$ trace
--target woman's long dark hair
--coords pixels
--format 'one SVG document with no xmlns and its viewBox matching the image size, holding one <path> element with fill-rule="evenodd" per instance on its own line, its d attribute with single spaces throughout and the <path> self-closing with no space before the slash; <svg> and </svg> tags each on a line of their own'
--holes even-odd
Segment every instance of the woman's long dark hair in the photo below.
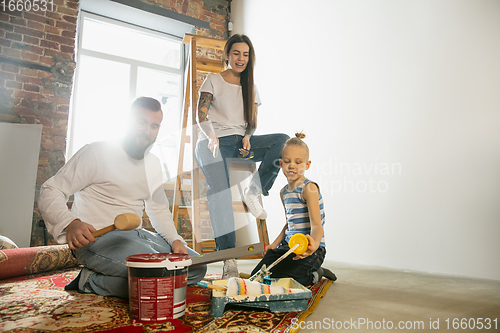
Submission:
<svg viewBox="0 0 500 333">
<path fill-rule="evenodd" d="M 245 35 L 240 34 L 236 34 L 229 38 L 225 45 L 224 52 L 226 66 L 228 63 L 229 53 L 233 44 L 238 43 L 246 43 L 249 47 L 249 56 L 246 68 L 240 75 L 240 83 L 242 87 L 242 91 L 244 110 L 244 118 L 248 129 L 256 129 L 256 120 L 254 116 L 255 93 L 254 88 L 254 79 L 253 74 L 255 59 L 255 54 L 253 46 L 249 38 Z"/>
</svg>

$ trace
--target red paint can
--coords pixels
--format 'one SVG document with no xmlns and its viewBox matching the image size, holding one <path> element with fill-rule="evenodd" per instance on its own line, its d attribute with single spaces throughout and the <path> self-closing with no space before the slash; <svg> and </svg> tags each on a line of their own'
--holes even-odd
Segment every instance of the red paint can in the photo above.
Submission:
<svg viewBox="0 0 500 333">
<path fill-rule="evenodd" d="M 131 318 L 142 321 L 151 322 L 158 322 L 181 317 L 185 314 L 188 266 L 192 263 L 188 254 L 164 253 L 153 253 L 151 254 L 143 254 L 128 256 L 125 263 L 128 267 L 129 301 L 129 309 Z"/>
</svg>

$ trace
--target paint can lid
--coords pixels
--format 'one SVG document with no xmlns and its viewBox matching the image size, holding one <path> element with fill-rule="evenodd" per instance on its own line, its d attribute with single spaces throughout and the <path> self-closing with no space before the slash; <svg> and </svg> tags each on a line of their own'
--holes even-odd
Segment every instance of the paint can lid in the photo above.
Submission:
<svg viewBox="0 0 500 333">
<path fill-rule="evenodd" d="M 126 264 L 128 267 L 141 268 L 162 268 L 164 267 L 170 270 L 182 269 L 183 268 L 191 265 L 192 263 L 190 256 L 188 254 L 172 253 L 151 253 L 149 254 L 140 254 L 128 256 L 126 259 Z"/>
</svg>

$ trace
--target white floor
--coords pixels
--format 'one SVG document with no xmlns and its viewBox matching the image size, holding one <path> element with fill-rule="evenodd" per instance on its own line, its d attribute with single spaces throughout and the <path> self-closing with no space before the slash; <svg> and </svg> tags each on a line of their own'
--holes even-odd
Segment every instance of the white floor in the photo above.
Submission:
<svg viewBox="0 0 500 333">
<path fill-rule="evenodd" d="M 301 332 L 390 332 L 397 330 L 404 332 L 500 332 L 500 281 L 486 280 L 438 275 L 327 262 L 322 265 L 334 271 L 338 278 L 330 287 L 314 313 L 310 315 L 302 325 Z M 249 273 L 259 260 L 238 260 L 239 271 Z M 222 273 L 222 262 L 209 264 L 208 273 Z M 470 328 L 475 324 L 475 329 Z"/>
</svg>

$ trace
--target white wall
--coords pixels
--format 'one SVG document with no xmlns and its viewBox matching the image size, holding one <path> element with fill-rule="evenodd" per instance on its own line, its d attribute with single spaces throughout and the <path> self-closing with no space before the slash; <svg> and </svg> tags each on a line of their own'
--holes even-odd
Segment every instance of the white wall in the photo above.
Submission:
<svg viewBox="0 0 500 333">
<path fill-rule="evenodd" d="M 263 103 L 260 109 L 258 134 L 276 132 L 292 133 L 303 130 L 311 150 L 312 166 L 307 176 L 319 182 L 326 205 L 327 260 L 500 280 L 500 0 L 378 0 L 370 1 L 348 0 L 232 0 L 234 33 L 246 33 L 252 40 L 257 53 L 256 80 Z M 285 222 L 279 197 L 279 190 L 286 182 L 281 174 L 264 204 L 269 213 L 268 224 L 271 239 L 277 235 Z"/>
</svg>

